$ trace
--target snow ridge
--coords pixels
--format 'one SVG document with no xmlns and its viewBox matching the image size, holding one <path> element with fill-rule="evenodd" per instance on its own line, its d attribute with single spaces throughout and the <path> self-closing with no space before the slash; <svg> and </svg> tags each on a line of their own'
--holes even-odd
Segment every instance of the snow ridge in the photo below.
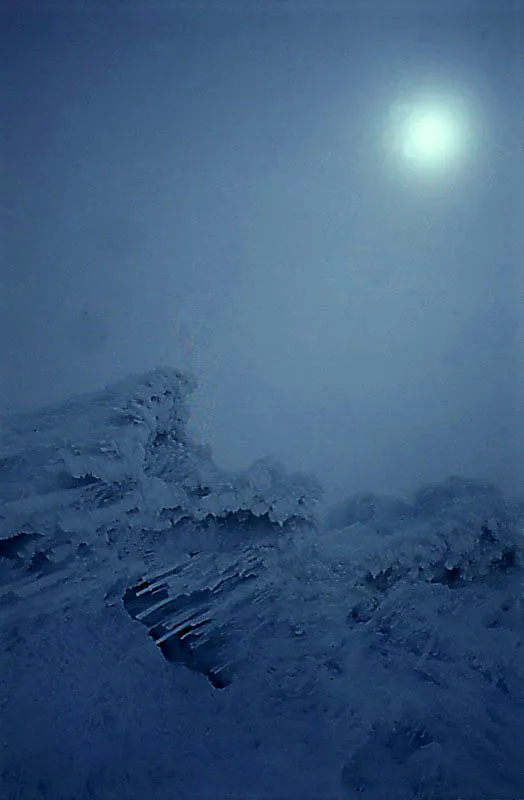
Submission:
<svg viewBox="0 0 524 800">
<path fill-rule="evenodd" d="M 226 473 L 215 464 L 209 449 L 192 443 L 187 435 L 188 400 L 194 385 L 191 377 L 172 369 L 159 369 L 41 411 L 4 420 L 0 456 L 0 605 L 3 643 L 13 663 L 13 693 L 26 646 L 19 629 L 41 640 L 47 655 L 64 620 L 72 620 L 89 642 L 115 625 L 131 655 L 125 665 L 139 685 L 148 685 L 150 669 L 160 681 L 156 660 L 134 667 L 136 640 L 163 663 L 182 665 L 170 690 L 185 684 L 179 673 L 195 673 L 223 706 L 237 697 L 249 722 L 271 731 L 264 745 L 276 760 L 275 730 L 288 725 L 307 754 L 316 796 L 378 800 L 481 800 L 524 798 L 524 657 L 524 556 L 521 517 L 492 484 L 455 477 L 418 490 L 409 501 L 367 493 L 348 499 L 321 528 L 315 511 L 322 491 L 313 477 L 288 474 L 280 464 L 265 458 L 238 475 Z M 39 797 L 40 773 L 26 771 L 14 794 L 10 766 L 0 774 L 5 796 Z M 92 797 L 90 788 L 73 774 L 69 796 Z M 59 657 L 48 678 L 59 687 L 65 668 Z M 6 694 L 3 711 L 17 725 L 18 709 Z M 60 797 L 62 773 L 50 771 L 46 779 Z M 290 782 L 284 795 L 297 800 L 305 797 Z M 25 665 L 31 683 L 41 665 Z M 16 762 L 17 752 L 6 750 L 9 761 Z M 257 782 L 249 787 L 252 796 L 259 794 Z M 232 717 L 227 735 L 236 736 Z M 239 783 L 223 794 L 235 796 Z M 83 617 L 96 620 L 91 631 Z M 155 711 L 163 714 L 166 697 Z M 167 785 L 162 798 L 173 797 Z M 316 740 L 306 729 L 320 731 Z"/>
<path fill-rule="evenodd" d="M 162 368 L 118 383 L 96 394 L 75 399 L 49 409 L 4 420 L 0 461 L 0 506 L 3 519 L 17 515 L 21 524 L 31 525 L 31 515 L 69 507 L 84 514 L 83 527 L 94 527 L 132 516 L 139 508 L 143 524 L 171 527 L 183 519 L 201 520 L 236 514 L 264 517 L 281 526 L 294 518 L 309 519 L 314 517 L 322 489 L 315 478 L 303 474 L 288 475 L 280 464 L 268 458 L 259 461 L 242 473 L 230 474 L 216 467 L 209 448 L 191 443 L 186 432 L 189 413 L 187 399 L 196 385 L 191 377 L 172 369 Z M 1 535 L 8 536 L 15 532 L 4 524 L 0 530 Z"/>
</svg>

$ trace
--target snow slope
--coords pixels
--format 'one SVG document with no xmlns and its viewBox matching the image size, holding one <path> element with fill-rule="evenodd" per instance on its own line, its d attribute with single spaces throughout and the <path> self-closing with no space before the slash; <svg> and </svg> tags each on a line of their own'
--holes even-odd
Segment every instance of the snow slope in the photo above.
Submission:
<svg viewBox="0 0 524 800">
<path fill-rule="evenodd" d="M 524 628 L 522 518 L 491 484 L 455 478 L 417 491 L 411 501 L 360 494 L 331 513 L 325 526 L 318 515 L 321 488 L 312 476 L 288 474 L 279 464 L 265 458 L 240 474 L 228 474 L 215 465 L 209 449 L 192 444 L 185 431 L 193 379 L 175 370 L 160 369 L 54 407 L 4 420 L 0 456 L 0 626 L 3 653 L 0 677 L 0 796 L 6 800 L 114 798 L 302 799 L 399 798 L 484 800 L 524 798 L 524 661 L 522 647 Z"/>
</svg>

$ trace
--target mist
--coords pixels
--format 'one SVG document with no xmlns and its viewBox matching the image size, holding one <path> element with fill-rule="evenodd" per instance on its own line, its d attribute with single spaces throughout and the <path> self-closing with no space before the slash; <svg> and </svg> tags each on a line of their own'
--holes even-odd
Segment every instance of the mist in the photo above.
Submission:
<svg viewBox="0 0 524 800">
<path fill-rule="evenodd" d="M 165 364 L 192 372 L 198 380 L 191 421 L 194 438 L 211 444 L 217 464 L 232 470 L 269 453 L 290 467 L 316 473 L 332 500 L 361 489 L 400 493 L 450 475 L 489 478 L 513 493 L 523 460 L 521 408 L 524 384 L 517 359 L 524 346 L 518 303 L 522 293 L 522 113 L 522 4 L 422 3 L 241 3 L 87 3 L 69 11 L 63 7 L 2 6 L 3 108 L 7 127 L 3 148 L 4 242 L 1 273 L 2 413 L 23 411 L 97 388 L 130 374 Z M 391 156 L 386 135 L 391 109 L 422 90 L 462 97 L 471 125 L 459 165 L 429 179 Z"/>
</svg>

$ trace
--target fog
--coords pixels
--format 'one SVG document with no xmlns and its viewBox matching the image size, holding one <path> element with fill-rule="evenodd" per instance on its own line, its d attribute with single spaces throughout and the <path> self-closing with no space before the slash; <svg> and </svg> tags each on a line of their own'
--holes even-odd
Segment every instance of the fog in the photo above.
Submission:
<svg viewBox="0 0 524 800">
<path fill-rule="evenodd" d="M 364 488 L 397 493 L 450 474 L 488 478 L 515 492 L 522 459 L 522 378 L 517 364 L 522 338 L 519 316 L 522 198 L 523 3 L 349 2 L 137 3 L 123 2 L 45 4 L 45 11 L 24 3 L 2 6 L 3 117 L 4 253 L 1 270 L 2 412 L 25 410 L 97 388 L 132 373 L 167 364 L 191 371 L 198 379 L 192 426 L 194 437 L 211 444 L 218 464 L 234 469 L 270 453 L 292 468 L 316 472 L 332 499 Z M 459 98 L 469 121 L 459 161 L 430 175 L 395 156 L 389 130 L 392 110 L 416 96 L 432 93 Z"/>
</svg>

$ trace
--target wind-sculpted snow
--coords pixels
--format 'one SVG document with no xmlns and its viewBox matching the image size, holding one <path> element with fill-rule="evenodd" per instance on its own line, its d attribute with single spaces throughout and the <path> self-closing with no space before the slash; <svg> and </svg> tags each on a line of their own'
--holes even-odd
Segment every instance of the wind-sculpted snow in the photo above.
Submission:
<svg viewBox="0 0 524 800">
<path fill-rule="evenodd" d="M 230 475 L 215 466 L 209 450 L 191 443 L 186 430 L 192 379 L 173 370 L 159 370 L 55 407 L 5 421 L 0 465 L 0 620 L 5 659 L 1 679 L 2 734 L 0 795 L 11 798 L 173 798 L 346 798 L 444 800 L 514 800 L 524 796 L 524 659 L 522 649 L 524 626 L 522 519 L 491 484 L 457 478 L 419 489 L 410 500 L 365 493 L 349 499 L 323 529 L 314 515 L 320 491 L 313 477 L 291 475 L 268 458 L 240 474 Z M 62 743 L 51 752 L 43 748 L 41 737 Z"/>
<path fill-rule="evenodd" d="M 141 520 L 170 527 L 183 519 L 203 520 L 208 517 L 222 517 L 228 514 L 251 514 L 281 525 L 294 518 L 306 519 L 313 515 L 322 490 L 314 478 L 303 474 L 288 475 L 280 465 L 269 458 L 262 459 L 240 474 L 231 474 L 219 469 L 212 459 L 210 449 L 190 442 L 186 429 L 189 413 L 187 399 L 195 386 L 192 378 L 175 370 L 159 369 L 133 379 L 127 379 L 92 396 L 80 397 L 52 408 L 4 420 L 0 464 L 0 501 L 9 515 L 18 514 L 27 519 L 34 513 L 67 507 L 85 512 L 85 525 L 108 524 L 110 520 L 122 520 L 140 510 Z"/>
<path fill-rule="evenodd" d="M 524 628 L 524 608 L 521 531 L 496 488 L 486 483 L 452 478 L 442 484 L 426 487 L 415 494 L 409 515 L 402 509 L 403 522 L 392 536 L 384 538 L 381 532 L 358 523 L 327 536 L 321 547 L 329 556 L 338 581 L 343 581 L 346 624 L 358 641 L 359 663 L 365 664 L 368 693 L 355 691 L 355 698 L 364 697 L 360 715 L 371 713 L 368 733 L 344 766 L 344 781 L 350 789 L 371 797 L 476 798 L 523 796 L 524 771 L 518 754 L 524 744 L 524 655 L 522 651 Z M 351 647 L 345 651 L 342 663 L 352 663 Z M 379 712 L 370 694 L 383 704 Z M 342 666 L 341 672 L 355 674 L 355 670 Z M 362 686 L 361 670 L 356 682 Z"/>
<path fill-rule="evenodd" d="M 147 576 L 127 591 L 124 602 L 129 613 L 144 624 L 167 658 L 204 674 L 217 689 L 227 687 L 232 681 L 257 680 L 266 704 L 316 716 L 326 715 L 337 732 L 337 752 L 344 741 L 348 752 L 340 752 L 341 780 L 351 798 L 355 792 L 371 798 L 514 798 L 522 795 L 524 772 L 519 753 L 524 745 L 524 663 L 522 651 L 524 624 L 522 538 L 498 492 L 490 485 L 453 479 L 425 490 L 428 494 L 454 495 L 453 502 L 436 504 L 432 515 L 416 510 L 422 492 L 414 497 L 412 520 L 386 539 L 360 524 L 329 532 L 297 531 L 272 547 L 262 534 L 243 549 L 231 541 L 229 550 L 199 548 L 168 573 Z"/>
</svg>

